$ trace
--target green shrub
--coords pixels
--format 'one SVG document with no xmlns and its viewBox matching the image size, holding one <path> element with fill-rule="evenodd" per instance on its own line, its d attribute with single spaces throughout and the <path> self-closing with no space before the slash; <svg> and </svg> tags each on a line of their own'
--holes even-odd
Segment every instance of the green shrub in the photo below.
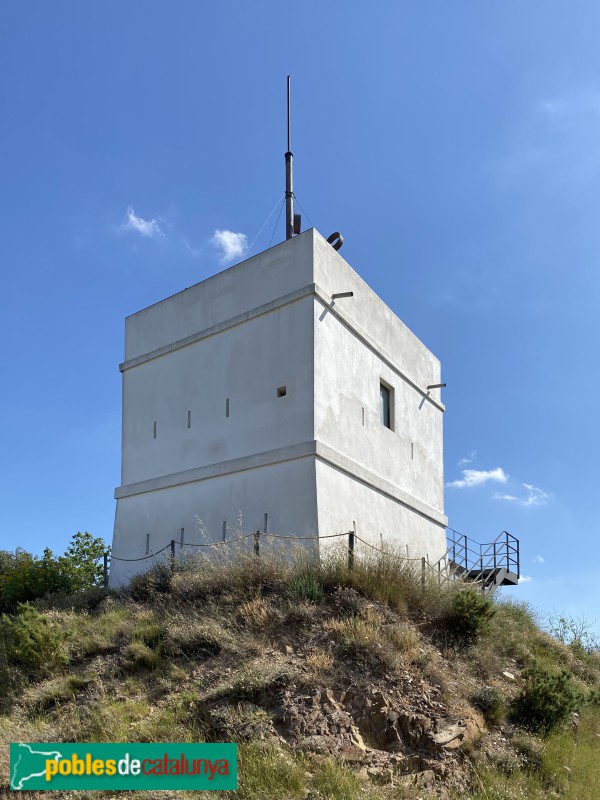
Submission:
<svg viewBox="0 0 600 800">
<path fill-rule="evenodd" d="M 57 557 L 49 548 L 45 548 L 42 556 L 38 557 L 20 548 L 16 549 L 14 553 L 7 551 L 0 551 L 0 611 L 11 613 L 15 611 L 19 603 L 31 602 L 52 594 L 58 598 L 58 602 L 64 602 L 64 598 L 74 592 L 103 586 L 103 569 L 102 556 L 107 547 L 101 538 L 94 538 L 90 533 L 78 533 L 73 536 L 65 554 Z"/>
<path fill-rule="evenodd" d="M 55 623 L 29 605 L 20 604 L 16 615 L 12 616 L 3 615 L 0 621 L 0 647 L 3 642 L 8 664 L 17 666 L 29 677 L 40 677 L 48 675 L 67 662 L 65 647 L 66 633 Z"/>
<path fill-rule="evenodd" d="M 313 574 L 309 573 L 304 573 L 298 575 L 292 579 L 289 588 L 289 592 L 293 599 L 301 601 L 306 600 L 317 604 L 322 602 L 324 595 L 324 589 L 322 584 L 318 578 Z"/>
<path fill-rule="evenodd" d="M 447 620 L 448 633 L 459 644 L 468 645 L 473 643 L 482 635 L 489 631 L 491 621 L 496 613 L 496 607 L 490 599 L 480 592 L 472 588 L 466 588 L 457 592 L 452 599 L 450 611 Z"/>
<path fill-rule="evenodd" d="M 589 692 L 586 699 L 586 704 L 592 706 L 600 707 L 600 690 L 596 688 L 592 688 Z"/>
<path fill-rule="evenodd" d="M 506 709 L 504 699 L 501 693 L 496 687 L 486 686 L 473 697 L 473 704 L 481 710 L 488 724 L 492 725 L 496 725 L 505 717 Z"/>
<path fill-rule="evenodd" d="M 71 575 L 63 562 L 55 557 L 50 549 L 46 548 L 42 557 L 37 557 L 19 548 L 13 554 L 4 552 L 0 574 L 0 611 L 14 613 L 19 605 L 44 596 L 49 593 L 71 593 L 74 587 Z"/>
<path fill-rule="evenodd" d="M 31 601 L 32 606 L 42 613 L 50 610 L 84 612 L 89 611 L 93 612 L 97 611 L 106 598 L 115 595 L 114 590 L 106 589 L 102 587 L 93 587 L 88 589 L 77 591 L 72 593 L 64 592 L 57 592 L 49 593 L 40 598 Z"/>
<path fill-rule="evenodd" d="M 571 674 L 565 669 L 558 673 L 553 673 L 535 664 L 523 672 L 526 682 L 525 686 L 513 704 L 512 715 L 514 721 L 531 730 L 545 735 L 555 729 L 568 718 L 571 713 L 577 711 L 583 703 L 584 697 L 577 689 L 573 683 Z"/>
</svg>

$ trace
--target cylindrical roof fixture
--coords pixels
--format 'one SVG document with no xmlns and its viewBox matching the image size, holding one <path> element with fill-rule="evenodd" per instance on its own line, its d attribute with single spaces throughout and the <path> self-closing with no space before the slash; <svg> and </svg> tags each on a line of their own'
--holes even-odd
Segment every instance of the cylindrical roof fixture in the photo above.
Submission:
<svg viewBox="0 0 600 800">
<path fill-rule="evenodd" d="M 335 251 L 339 250 L 342 246 L 344 242 L 344 238 L 340 233 L 336 231 L 327 238 L 327 242 L 332 246 Z"/>
<path fill-rule="evenodd" d="M 447 384 L 445 383 L 441 383 L 439 384 L 435 384 L 429 385 L 426 387 L 427 389 L 428 390 L 436 388 L 445 388 Z"/>
</svg>

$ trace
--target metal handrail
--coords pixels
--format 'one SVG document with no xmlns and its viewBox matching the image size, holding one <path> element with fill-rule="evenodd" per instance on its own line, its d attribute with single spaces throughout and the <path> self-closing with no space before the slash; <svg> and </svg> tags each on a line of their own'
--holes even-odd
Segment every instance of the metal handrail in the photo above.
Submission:
<svg viewBox="0 0 600 800">
<path fill-rule="evenodd" d="M 493 542 L 480 544 L 471 540 L 465 535 L 449 529 L 448 536 L 448 548 L 446 553 L 433 567 L 440 571 L 444 563 L 444 569 L 450 568 L 456 572 L 458 568 L 465 572 L 474 573 L 473 582 L 484 581 L 489 575 L 489 571 L 496 571 L 502 569 L 519 574 L 520 560 L 519 540 L 507 531 L 502 531 Z M 479 550 L 473 548 L 470 544 L 476 545 Z"/>
</svg>

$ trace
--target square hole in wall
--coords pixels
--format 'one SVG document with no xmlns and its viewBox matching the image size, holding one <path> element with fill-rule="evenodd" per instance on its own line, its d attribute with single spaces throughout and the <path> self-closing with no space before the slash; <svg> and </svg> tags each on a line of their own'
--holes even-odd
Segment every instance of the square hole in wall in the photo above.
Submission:
<svg viewBox="0 0 600 800">
<path fill-rule="evenodd" d="M 285 385 L 283 386 L 277 387 L 277 398 L 285 397 L 287 393 L 287 389 Z"/>
</svg>

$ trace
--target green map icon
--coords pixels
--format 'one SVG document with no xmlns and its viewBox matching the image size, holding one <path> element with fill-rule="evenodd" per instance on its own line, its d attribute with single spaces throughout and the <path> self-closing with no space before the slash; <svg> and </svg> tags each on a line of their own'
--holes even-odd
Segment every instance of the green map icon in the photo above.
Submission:
<svg viewBox="0 0 600 800">
<path fill-rule="evenodd" d="M 45 776 L 47 759 L 58 760 L 63 756 L 61 752 L 44 748 L 43 744 L 38 745 L 20 744 L 11 745 L 11 756 L 10 789 L 15 790 L 25 790 L 29 788 L 27 781 Z"/>
</svg>

